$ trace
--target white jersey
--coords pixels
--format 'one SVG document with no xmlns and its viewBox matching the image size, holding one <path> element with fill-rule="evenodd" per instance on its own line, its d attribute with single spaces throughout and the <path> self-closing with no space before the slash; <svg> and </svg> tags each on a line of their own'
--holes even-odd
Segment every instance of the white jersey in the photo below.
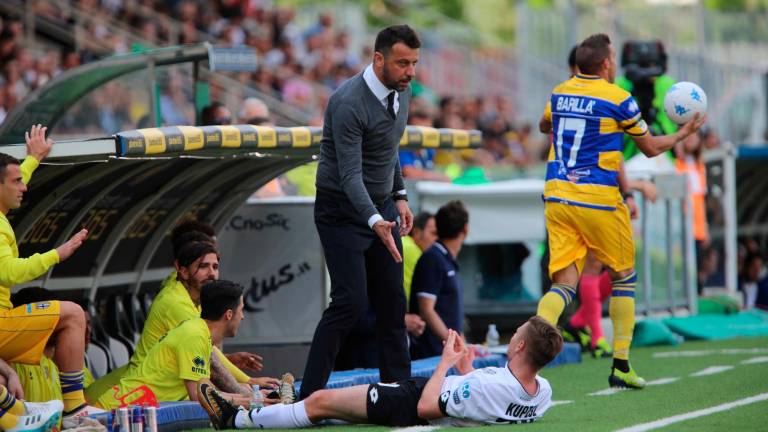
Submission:
<svg viewBox="0 0 768 432">
<path fill-rule="evenodd" d="M 528 394 L 506 365 L 505 367 L 489 367 L 475 370 L 467 375 L 447 376 L 442 386 L 439 405 L 446 418 L 430 421 L 431 424 L 449 426 L 464 426 L 484 424 L 528 423 L 540 418 L 551 405 L 552 397 L 552 390 L 548 381 L 537 375 L 538 391 L 533 395 Z"/>
</svg>

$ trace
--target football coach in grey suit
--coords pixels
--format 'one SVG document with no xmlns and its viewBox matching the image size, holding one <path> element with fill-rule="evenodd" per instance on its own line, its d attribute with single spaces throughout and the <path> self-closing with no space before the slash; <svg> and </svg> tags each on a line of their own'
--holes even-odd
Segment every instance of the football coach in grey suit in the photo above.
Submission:
<svg viewBox="0 0 768 432">
<path fill-rule="evenodd" d="M 406 305 L 403 287 L 402 247 L 400 236 L 408 234 L 412 226 L 413 215 L 409 208 L 398 156 L 398 146 L 406 126 L 411 95 L 410 82 L 414 77 L 421 43 L 416 33 L 408 25 L 396 25 L 381 30 L 376 38 L 372 63 L 362 72 L 344 82 L 331 96 L 325 114 L 316 184 L 317 188 L 314 216 L 331 280 L 331 303 L 324 312 L 314 334 L 300 390 L 300 398 L 306 398 L 313 392 L 325 387 L 340 347 L 352 328 L 370 304 L 376 314 L 381 382 L 392 382 L 410 377 L 410 359 L 407 347 L 404 317 Z"/>
</svg>

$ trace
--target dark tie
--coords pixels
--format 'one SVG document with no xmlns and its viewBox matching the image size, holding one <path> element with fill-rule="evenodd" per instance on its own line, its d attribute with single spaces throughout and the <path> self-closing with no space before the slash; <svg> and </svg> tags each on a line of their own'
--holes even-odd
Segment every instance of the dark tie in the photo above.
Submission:
<svg viewBox="0 0 768 432">
<path fill-rule="evenodd" d="M 387 99 L 387 111 L 393 119 L 397 117 L 396 116 L 394 109 L 395 91 L 392 91 L 388 94 Z"/>
</svg>

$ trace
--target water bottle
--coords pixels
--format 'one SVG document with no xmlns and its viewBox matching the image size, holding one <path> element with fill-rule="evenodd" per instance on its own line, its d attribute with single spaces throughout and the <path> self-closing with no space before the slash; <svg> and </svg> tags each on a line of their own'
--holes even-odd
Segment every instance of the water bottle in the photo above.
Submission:
<svg viewBox="0 0 768 432">
<path fill-rule="evenodd" d="M 253 394 L 250 403 L 250 407 L 252 410 L 262 408 L 264 407 L 264 398 L 260 390 L 260 385 L 252 385 Z"/>
<path fill-rule="evenodd" d="M 499 345 L 499 334 L 496 327 L 496 324 L 489 324 L 485 342 L 488 347 L 494 347 Z"/>
</svg>

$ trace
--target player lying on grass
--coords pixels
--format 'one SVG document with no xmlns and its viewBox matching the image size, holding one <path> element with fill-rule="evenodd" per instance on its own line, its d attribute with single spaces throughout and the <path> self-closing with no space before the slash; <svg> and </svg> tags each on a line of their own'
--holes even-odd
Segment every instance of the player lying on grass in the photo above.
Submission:
<svg viewBox="0 0 768 432">
<path fill-rule="evenodd" d="M 309 427 L 327 419 L 335 419 L 353 423 L 370 423 L 391 426 L 411 426 L 428 424 L 451 425 L 528 423 L 540 418 L 551 405 L 552 390 L 547 380 L 537 375 L 538 371 L 552 360 L 562 350 L 563 340 L 557 329 L 541 317 L 532 317 L 515 332 L 510 341 L 507 352 L 508 362 L 505 367 L 489 367 L 475 370 L 472 366 L 473 355 L 456 331 L 450 330 L 438 365 L 430 378 L 417 377 L 389 384 L 381 383 L 318 391 L 303 401 L 288 405 L 274 405 L 252 410 L 239 409 L 226 396 L 219 392 L 206 380 L 198 382 L 198 400 L 210 415 L 214 427 L 218 429 L 281 428 Z M 454 365 L 461 375 L 445 376 Z"/>
</svg>

